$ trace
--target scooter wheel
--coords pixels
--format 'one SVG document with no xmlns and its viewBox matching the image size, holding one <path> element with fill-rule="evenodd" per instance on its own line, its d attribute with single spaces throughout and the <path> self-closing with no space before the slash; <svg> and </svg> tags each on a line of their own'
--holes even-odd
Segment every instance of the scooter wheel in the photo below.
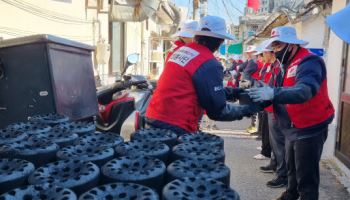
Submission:
<svg viewBox="0 0 350 200">
<path fill-rule="evenodd" d="M 0 145 L 4 144 L 11 143 L 19 141 L 21 141 L 27 138 L 27 134 L 21 131 L 9 128 L 5 128 L 0 130 Z"/>
<path fill-rule="evenodd" d="M 97 186 L 99 179 L 100 170 L 96 165 L 90 162 L 86 162 L 79 160 L 64 160 L 48 164 L 35 170 L 28 178 L 29 184 L 47 184 L 45 183 L 54 184 L 63 187 L 69 188 L 73 190 L 77 194 L 81 194 L 92 188 Z"/>
<path fill-rule="evenodd" d="M 183 158 L 206 159 L 215 160 L 222 162 L 226 161 L 225 160 L 225 154 L 223 148 L 218 145 L 213 145 L 209 143 L 195 142 L 189 142 L 187 143 L 183 143 L 179 144 L 173 148 L 172 152 L 173 160 L 175 160 Z"/>
<path fill-rule="evenodd" d="M 240 198 L 237 192 L 232 189 L 228 186 L 220 182 L 213 179 L 209 179 L 200 177 L 196 178 L 192 177 L 185 177 L 187 178 L 177 179 L 169 183 L 164 187 L 163 192 L 163 200 L 173 200 L 177 199 L 190 200 L 201 200 L 214 199 L 235 200 L 239 200 Z"/>
<path fill-rule="evenodd" d="M 153 189 L 160 192 L 163 186 L 164 177 L 166 169 L 165 164 L 161 161 L 157 159 L 143 156 L 134 156 L 130 157 L 126 156 L 111 160 L 102 167 L 103 178 L 106 183 L 117 182 L 129 182 L 144 185 Z"/>
<path fill-rule="evenodd" d="M 122 143 L 123 143 L 124 139 L 121 136 L 114 133 L 104 132 L 93 132 L 95 133 L 91 133 L 83 135 L 75 142 L 73 143 L 76 145 L 87 143 L 92 143 L 98 146 L 114 147 Z"/>
<path fill-rule="evenodd" d="M 30 122 L 34 122 L 38 123 L 47 124 L 53 126 L 59 124 L 64 123 L 69 121 L 69 118 L 65 116 L 54 113 L 48 113 L 50 114 L 39 115 L 33 116 L 28 119 Z"/>
<path fill-rule="evenodd" d="M 44 184 L 42 185 L 31 185 L 15 189 L 4 194 L 0 196 L 0 200 L 26 200 L 30 199 L 41 200 L 76 200 L 77 198 L 74 192 L 66 188 L 65 188 L 50 184 Z"/>
<path fill-rule="evenodd" d="M 58 127 L 53 127 L 49 132 L 41 134 L 38 134 L 37 137 L 47 139 L 57 144 L 61 148 L 74 144 L 72 143 L 78 139 L 78 135 L 74 133 L 73 133 L 67 129 L 60 128 Z"/>
<path fill-rule="evenodd" d="M 167 163 L 168 157 L 170 154 L 170 150 L 168 146 L 162 142 L 146 141 L 133 140 L 133 141 L 126 142 L 117 146 L 115 149 L 116 156 L 119 157 L 124 156 L 128 156 L 143 155 L 151 157 L 156 158 L 163 161 L 165 163 Z"/>
<path fill-rule="evenodd" d="M 131 183 L 112 183 L 110 184 L 103 185 L 92 189 L 90 191 L 86 192 L 80 196 L 79 200 L 90 200 L 113 199 L 120 199 L 131 200 L 135 199 L 140 200 L 158 200 L 159 198 L 158 194 L 148 187 L 142 185 Z"/>
<path fill-rule="evenodd" d="M 72 131 L 71 132 L 78 134 L 80 136 L 90 133 L 94 133 L 96 131 L 96 127 L 94 123 L 92 122 L 77 121 L 73 122 L 69 122 L 58 125 L 65 128 L 66 128 Z"/>
<path fill-rule="evenodd" d="M 211 143 L 209 144 L 217 145 L 221 146 L 223 149 L 224 145 L 224 140 L 220 137 L 215 135 L 202 132 L 199 132 L 195 134 L 185 134 L 179 137 L 178 139 L 179 143 L 196 142 Z"/>
<path fill-rule="evenodd" d="M 177 135 L 173 132 L 169 130 L 163 129 L 151 128 L 153 129 L 142 129 L 135 132 L 131 134 L 131 140 L 141 140 L 154 141 L 158 141 L 162 142 L 166 144 L 171 148 L 176 145 Z"/>
<path fill-rule="evenodd" d="M 24 140 L 15 142 L 10 144 L 5 144 L 0 147 L 0 158 L 14 158 L 23 159 L 28 161 L 32 163 L 37 167 L 38 167 L 47 163 L 54 161 L 56 157 L 56 154 L 59 148 L 58 145 L 48 140 L 41 138 L 31 137 L 27 140 Z"/>
<path fill-rule="evenodd" d="M 111 148 L 103 146 L 99 146 L 91 143 L 84 143 L 86 144 L 74 145 L 63 148 L 57 152 L 57 157 L 62 160 L 77 159 L 84 161 L 90 161 L 94 163 L 99 166 L 101 166 L 110 160 L 113 159 L 114 153 L 114 152 L 113 148 Z"/>
<path fill-rule="evenodd" d="M 230 169 L 223 163 L 215 160 L 201 159 L 193 159 L 186 158 L 177 160 L 170 164 L 167 168 L 168 180 L 169 182 L 175 179 L 179 179 L 185 177 L 198 177 L 209 178 L 214 179 L 223 183 L 229 186 L 230 184 Z"/>
<path fill-rule="evenodd" d="M 0 159 L 0 194 L 4 193 L 18 187 L 25 185 L 26 181 L 28 177 L 34 170 L 35 169 L 33 164 L 27 161 L 18 159 Z"/>
</svg>

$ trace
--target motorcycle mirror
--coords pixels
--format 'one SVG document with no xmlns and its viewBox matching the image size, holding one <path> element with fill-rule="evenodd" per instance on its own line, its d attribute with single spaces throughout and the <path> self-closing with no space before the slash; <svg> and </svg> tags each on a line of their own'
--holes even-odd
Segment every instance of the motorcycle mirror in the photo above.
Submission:
<svg viewBox="0 0 350 200">
<path fill-rule="evenodd" d="M 134 64 L 138 62 L 139 58 L 139 54 L 135 53 L 133 54 L 131 54 L 127 56 L 127 62 L 131 64 Z"/>
<path fill-rule="evenodd" d="M 139 59 L 139 54 L 137 53 L 133 53 L 135 54 L 131 54 L 127 56 L 126 62 L 123 70 L 121 74 L 123 76 L 125 73 L 128 67 L 132 65 L 132 64 L 136 64 L 137 63 Z"/>
</svg>

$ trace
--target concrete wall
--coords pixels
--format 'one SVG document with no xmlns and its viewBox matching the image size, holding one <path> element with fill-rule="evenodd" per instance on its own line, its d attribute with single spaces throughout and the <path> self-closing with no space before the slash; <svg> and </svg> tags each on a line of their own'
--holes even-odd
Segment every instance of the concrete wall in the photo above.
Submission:
<svg viewBox="0 0 350 200">
<path fill-rule="evenodd" d="M 302 39 L 307 41 L 310 43 L 305 47 L 310 48 L 324 48 L 323 43 L 324 45 L 325 33 L 325 26 L 326 28 L 325 21 L 325 17 L 322 15 L 316 15 L 318 16 L 313 16 L 311 17 L 307 20 L 302 22 L 302 28 L 301 33 Z"/>
<path fill-rule="evenodd" d="M 330 126 L 329 135 L 324 148 L 325 149 L 324 156 L 335 160 L 338 165 L 342 170 L 344 172 L 350 177 L 350 170 L 347 168 L 339 161 L 334 157 L 336 136 L 337 136 L 337 129 L 339 125 L 339 108 L 338 106 L 340 102 L 340 86 L 341 68 L 341 64 L 343 48 L 343 41 L 336 36 L 332 31 L 330 34 L 329 44 L 327 54 L 328 77 L 329 93 L 331 99 L 336 108 L 335 119 Z M 332 13 L 334 13 L 341 9 L 345 7 L 346 3 L 346 0 L 333 0 Z"/>
</svg>

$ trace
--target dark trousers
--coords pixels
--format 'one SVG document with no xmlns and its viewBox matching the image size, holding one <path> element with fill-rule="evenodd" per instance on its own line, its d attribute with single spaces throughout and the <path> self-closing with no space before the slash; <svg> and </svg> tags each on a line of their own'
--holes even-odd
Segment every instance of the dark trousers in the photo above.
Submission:
<svg viewBox="0 0 350 200">
<path fill-rule="evenodd" d="M 295 199 L 306 200 L 318 200 L 319 192 L 319 184 L 320 180 L 319 173 L 319 163 L 323 148 L 323 144 L 327 138 L 328 130 L 328 126 L 319 131 L 320 133 L 316 136 L 304 139 L 300 139 L 293 141 L 286 140 L 286 150 L 287 156 L 286 156 L 288 172 L 288 180 L 287 193 Z"/>
<path fill-rule="evenodd" d="M 179 127 L 172 125 L 169 124 L 158 120 L 154 120 L 149 118 L 146 118 L 146 125 L 151 128 L 157 128 L 170 130 L 173 131 L 179 138 L 182 135 L 190 133 L 185 130 Z"/>
<path fill-rule="evenodd" d="M 258 131 L 260 135 L 261 133 L 262 139 L 262 147 L 261 154 L 265 156 L 266 157 L 271 157 L 271 149 L 269 137 L 269 131 L 268 116 L 266 111 L 263 111 L 258 113 L 259 122 Z"/>
<path fill-rule="evenodd" d="M 273 113 L 269 113 L 267 114 L 268 118 L 269 130 L 270 130 L 269 134 L 270 138 L 270 142 L 275 159 L 276 165 L 276 172 L 277 176 L 283 178 L 287 178 L 287 169 L 285 157 L 285 136 L 281 129 L 278 125 L 275 118 Z"/>
</svg>

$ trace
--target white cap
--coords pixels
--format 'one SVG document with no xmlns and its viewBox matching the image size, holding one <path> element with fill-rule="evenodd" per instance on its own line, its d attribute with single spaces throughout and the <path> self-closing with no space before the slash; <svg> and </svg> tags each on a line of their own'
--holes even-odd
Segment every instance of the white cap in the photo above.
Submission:
<svg viewBox="0 0 350 200">
<path fill-rule="evenodd" d="M 273 50 L 269 44 L 269 42 L 268 44 L 269 40 L 266 40 L 262 42 L 256 49 L 258 51 L 256 55 L 260 54 L 264 52 L 272 52 Z"/>
<path fill-rule="evenodd" d="M 335 34 L 343 40 L 347 42 L 348 43 L 350 43 L 350 20 L 349 22 L 350 14 L 350 4 L 348 4 L 345 8 L 327 17 L 326 21 L 328 25 Z"/>
<path fill-rule="evenodd" d="M 301 40 L 297 38 L 296 31 L 294 27 L 284 26 L 280 26 L 275 28 L 271 30 L 271 37 L 270 39 L 266 41 L 266 47 L 270 47 L 273 42 L 278 41 L 285 43 L 292 44 L 298 44 L 304 46 L 308 44 L 308 42 Z"/>
<path fill-rule="evenodd" d="M 198 22 L 193 20 L 188 20 L 186 21 L 181 23 L 179 31 L 172 36 L 176 37 L 180 37 L 193 38 L 194 36 L 194 35 L 191 31 L 197 30 L 198 26 Z"/>
<path fill-rule="evenodd" d="M 252 45 L 248 45 L 250 46 L 247 46 L 246 50 L 243 52 L 247 53 L 254 52 L 256 51 L 256 46 Z"/>
<path fill-rule="evenodd" d="M 264 52 L 260 51 L 255 52 L 257 53 L 253 53 L 253 55 L 257 55 L 255 56 L 262 54 Z"/>
<path fill-rule="evenodd" d="M 231 57 L 235 60 L 240 60 L 240 56 L 238 55 L 234 55 Z"/>
<path fill-rule="evenodd" d="M 202 18 L 201 17 L 199 28 L 199 30 L 193 32 L 194 35 L 199 35 L 212 37 L 217 38 L 225 39 L 234 40 L 234 36 L 233 36 L 227 32 L 225 20 L 223 18 L 216 16 L 206 16 Z M 209 29 L 210 30 L 205 30 L 205 29 Z"/>
</svg>

